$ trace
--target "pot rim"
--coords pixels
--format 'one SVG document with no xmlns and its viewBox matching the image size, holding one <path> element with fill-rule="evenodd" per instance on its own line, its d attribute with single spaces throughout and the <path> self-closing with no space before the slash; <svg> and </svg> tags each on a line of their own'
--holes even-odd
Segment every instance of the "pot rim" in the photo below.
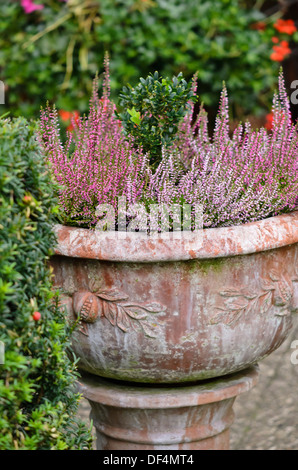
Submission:
<svg viewBox="0 0 298 470">
<path fill-rule="evenodd" d="M 262 252 L 298 243 L 298 210 L 293 212 L 236 226 L 202 229 L 195 232 L 182 232 L 157 234 L 148 236 L 144 233 L 128 232 L 99 232 L 92 230 L 58 224 L 53 227 L 58 241 L 53 254 L 71 257 L 120 262 L 155 262 L 218 258 Z"/>
</svg>

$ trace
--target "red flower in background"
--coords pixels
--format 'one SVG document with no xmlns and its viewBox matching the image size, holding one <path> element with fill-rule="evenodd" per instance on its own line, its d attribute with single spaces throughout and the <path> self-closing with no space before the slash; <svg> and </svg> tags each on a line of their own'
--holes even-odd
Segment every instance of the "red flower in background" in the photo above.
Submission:
<svg viewBox="0 0 298 470">
<path fill-rule="evenodd" d="M 63 110 L 59 110 L 59 114 L 62 120 L 63 121 L 67 121 L 71 119 L 72 113 L 68 111 Z"/>
<path fill-rule="evenodd" d="M 267 130 L 271 130 L 273 125 L 273 121 L 274 117 L 272 112 L 266 115 L 266 120 L 265 127 Z"/>
<path fill-rule="evenodd" d="M 280 45 L 273 46 L 273 48 L 274 52 L 271 54 L 270 58 L 275 61 L 282 62 L 286 56 L 290 54 L 291 52 L 291 48 L 290 50 L 288 41 L 281 41 Z"/>
<path fill-rule="evenodd" d="M 288 20 L 279 19 L 274 25 L 275 29 L 281 33 L 285 33 L 291 35 L 295 32 L 297 31 L 297 29 L 293 20 L 290 19 Z"/>
<path fill-rule="evenodd" d="M 70 124 L 67 126 L 67 130 L 71 132 L 74 128 L 73 122 L 71 122 L 69 121 L 75 121 L 75 123 L 77 123 L 79 119 L 79 112 L 77 111 L 71 112 L 64 110 L 59 110 L 59 114 L 63 122 L 70 122 Z"/>
<path fill-rule="evenodd" d="M 259 21 L 259 22 L 252 24 L 251 27 L 252 29 L 257 30 L 264 31 L 266 28 L 266 23 L 262 21 Z"/>
</svg>

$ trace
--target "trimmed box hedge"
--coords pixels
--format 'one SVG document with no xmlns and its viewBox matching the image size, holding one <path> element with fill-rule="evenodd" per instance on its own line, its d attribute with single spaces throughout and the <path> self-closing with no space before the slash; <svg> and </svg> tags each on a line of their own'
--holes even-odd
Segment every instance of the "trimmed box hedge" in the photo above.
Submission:
<svg viewBox="0 0 298 470">
<path fill-rule="evenodd" d="M 43 156 L 35 136 L 36 124 L 28 122 L 22 118 L 12 120 L 1 118 L 0 123 L 0 339 L 4 353 L 4 363 L 0 365 L 0 449 L 11 450 L 17 449 L 28 450 L 74 450 L 91 449 L 92 441 L 90 430 L 76 417 L 77 410 L 80 397 L 75 388 L 77 373 L 75 362 L 69 358 L 69 332 L 62 312 L 59 308 L 59 297 L 52 291 L 51 273 L 47 263 L 55 239 L 51 229 L 55 219 L 55 202 L 52 192 L 53 185 L 43 162 Z"/>
</svg>

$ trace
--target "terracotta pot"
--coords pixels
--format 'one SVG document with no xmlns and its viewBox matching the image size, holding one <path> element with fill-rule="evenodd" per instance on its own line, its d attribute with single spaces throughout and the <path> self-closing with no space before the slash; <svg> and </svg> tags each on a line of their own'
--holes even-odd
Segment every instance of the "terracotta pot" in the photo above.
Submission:
<svg viewBox="0 0 298 470">
<path fill-rule="evenodd" d="M 286 338 L 292 325 L 291 314 L 298 309 L 298 211 L 240 226 L 203 230 L 195 233 L 165 234 L 149 238 L 143 233 L 102 233 L 59 225 L 55 227 L 58 243 L 51 261 L 54 271 L 55 285 L 63 291 L 63 300 L 71 319 L 81 318 L 73 334 L 73 349 L 79 360 L 80 369 L 99 376 L 134 382 L 169 383 L 196 381 L 231 374 L 259 361 L 277 348 Z"/>
</svg>

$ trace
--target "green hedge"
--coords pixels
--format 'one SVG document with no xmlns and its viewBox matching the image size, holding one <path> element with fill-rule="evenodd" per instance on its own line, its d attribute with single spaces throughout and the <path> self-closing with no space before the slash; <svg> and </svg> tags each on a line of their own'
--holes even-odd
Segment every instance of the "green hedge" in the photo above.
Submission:
<svg viewBox="0 0 298 470">
<path fill-rule="evenodd" d="M 35 135 L 35 125 L 27 123 L 24 118 L 13 120 L 0 119 L 0 336 L 0 340 L 5 349 L 4 364 L 0 364 L 0 449 L 49 450 L 90 449 L 91 445 L 90 431 L 75 417 L 80 397 L 75 390 L 76 368 L 68 357 L 69 337 L 63 316 L 59 308 L 57 295 L 52 292 L 51 275 L 47 262 L 55 240 L 51 227 L 54 220 L 55 204 L 52 193 L 52 184 L 43 164 L 43 160 Z"/>
<path fill-rule="evenodd" d="M 43 9 L 26 15 L 18 0 L 2 0 L 1 5 L 0 28 L 0 79 L 5 82 L 7 107 L 14 114 L 38 118 L 40 106 L 48 100 L 59 108 L 69 111 L 77 110 L 82 113 L 87 112 L 93 79 L 97 71 L 102 72 L 104 54 L 106 50 L 110 55 L 113 98 L 117 97 L 123 85 L 129 82 L 133 87 L 139 78 L 157 70 L 165 77 L 176 75 L 181 71 L 188 81 L 195 72 L 199 71 L 199 95 L 205 106 L 217 108 L 222 82 L 226 81 L 234 115 L 240 117 L 250 113 L 266 113 L 270 107 L 280 64 L 270 59 L 273 44 L 271 38 L 280 34 L 272 27 L 278 16 L 266 18 L 259 8 L 264 2 L 229 0 L 71 0 L 64 2 L 57 0 L 36 0 L 36 3 L 44 5 Z M 266 22 L 265 29 L 258 25 L 261 20 Z M 285 35 L 284 39 L 294 39 Z"/>
</svg>

